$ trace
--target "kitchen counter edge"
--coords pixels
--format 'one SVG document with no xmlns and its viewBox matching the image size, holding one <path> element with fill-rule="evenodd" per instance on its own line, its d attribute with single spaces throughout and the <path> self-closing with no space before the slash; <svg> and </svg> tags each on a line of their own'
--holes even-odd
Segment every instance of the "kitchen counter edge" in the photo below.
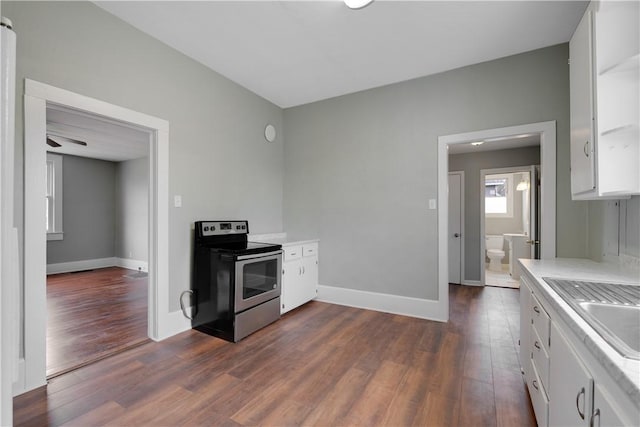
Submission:
<svg viewBox="0 0 640 427">
<path fill-rule="evenodd" d="M 610 345 L 555 291 L 544 281 L 542 277 L 561 278 L 566 279 L 639 285 L 640 270 L 634 267 L 624 266 L 607 263 L 600 263 L 584 259 L 558 259 L 541 260 L 519 259 L 521 265 L 528 275 L 534 278 L 533 285 L 552 306 L 562 319 L 573 332 L 585 345 L 594 357 L 620 386 L 633 402 L 640 408 L 640 360 L 629 359 L 622 356 Z"/>
</svg>

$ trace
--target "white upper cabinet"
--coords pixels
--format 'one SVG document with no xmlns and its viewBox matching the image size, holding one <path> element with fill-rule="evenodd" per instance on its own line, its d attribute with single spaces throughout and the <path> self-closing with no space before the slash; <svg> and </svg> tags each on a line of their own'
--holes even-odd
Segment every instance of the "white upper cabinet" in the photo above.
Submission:
<svg viewBox="0 0 640 427">
<path fill-rule="evenodd" d="M 605 1 L 590 3 L 570 42 L 571 183 L 573 199 L 621 198 L 640 193 L 640 32 L 640 2 L 616 2 Z"/>
</svg>

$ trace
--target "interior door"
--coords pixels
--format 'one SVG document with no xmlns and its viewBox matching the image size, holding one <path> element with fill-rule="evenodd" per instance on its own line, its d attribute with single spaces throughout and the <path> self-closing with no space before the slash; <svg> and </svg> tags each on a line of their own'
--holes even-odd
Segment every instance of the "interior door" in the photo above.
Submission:
<svg viewBox="0 0 640 427">
<path fill-rule="evenodd" d="M 539 186 L 540 178 L 539 180 L 538 166 L 532 165 L 530 168 L 530 190 L 529 195 L 530 199 L 529 203 L 530 209 L 529 234 L 530 254 L 530 259 L 540 259 L 540 254 L 539 225 L 540 213 L 540 209 L 539 196 L 540 192 Z"/>
<path fill-rule="evenodd" d="M 454 172 L 448 174 L 448 247 L 449 277 L 448 282 L 453 283 L 460 284 L 462 276 L 461 270 L 462 266 L 462 205 L 462 185 L 463 175 L 459 172 Z"/>
</svg>

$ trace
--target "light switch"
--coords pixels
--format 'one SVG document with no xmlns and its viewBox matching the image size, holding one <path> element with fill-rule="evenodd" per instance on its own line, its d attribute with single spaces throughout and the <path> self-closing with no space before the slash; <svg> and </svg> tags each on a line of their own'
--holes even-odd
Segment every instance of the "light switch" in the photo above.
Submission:
<svg viewBox="0 0 640 427">
<path fill-rule="evenodd" d="M 430 211 L 431 210 L 436 209 L 436 199 L 429 199 L 428 203 Z"/>
<path fill-rule="evenodd" d="M 182 199 L 181 195 L 175 195 L 174 198 L 174 207 L 178 208 L 181 207 L 182 207 Z"/>
</svg>

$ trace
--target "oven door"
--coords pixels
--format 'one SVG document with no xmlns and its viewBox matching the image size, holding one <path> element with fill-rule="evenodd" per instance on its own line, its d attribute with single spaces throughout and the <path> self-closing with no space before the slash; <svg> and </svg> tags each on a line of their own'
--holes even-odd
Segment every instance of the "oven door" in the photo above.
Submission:
<svg viewBox="0 0 640 427">
<path fill-rule="evenodd" d="M 254 255 L 238 256 L 235 265 L 235 313 L 241 312 L 264 302 L 280 296 L 281 290 L 282 250 L 278 251 Z"/>
</svg>

